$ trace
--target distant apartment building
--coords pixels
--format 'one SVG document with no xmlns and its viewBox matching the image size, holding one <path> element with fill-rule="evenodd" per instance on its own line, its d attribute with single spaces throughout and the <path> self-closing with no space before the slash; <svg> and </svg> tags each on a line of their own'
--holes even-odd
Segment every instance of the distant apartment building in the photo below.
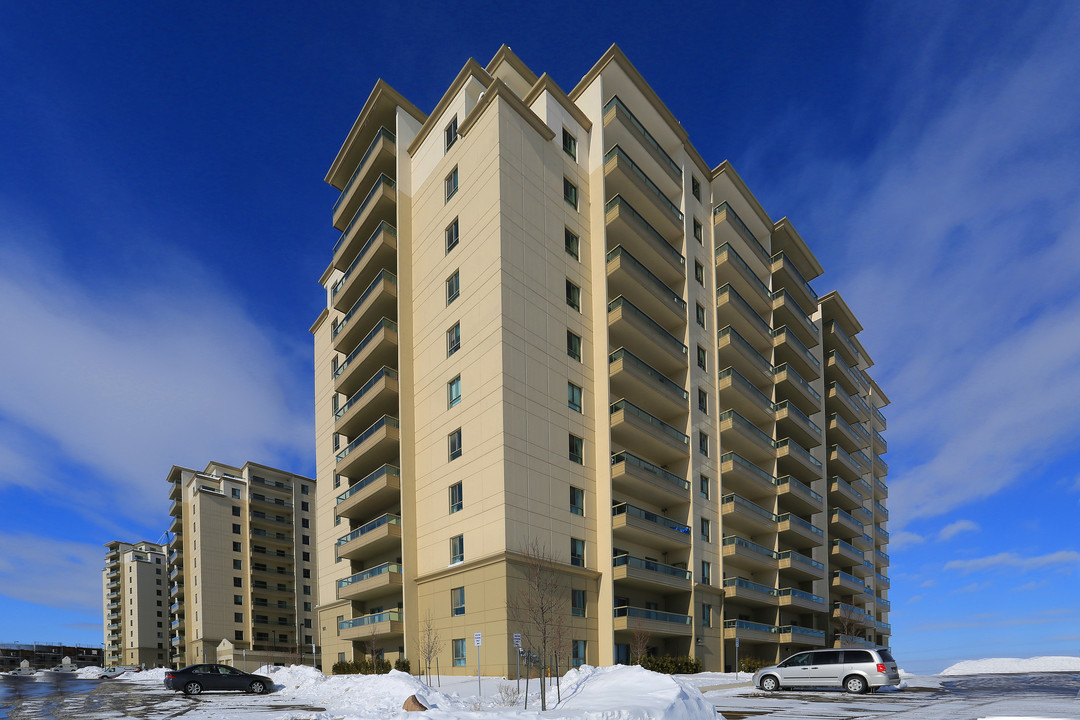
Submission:
<svg viewBox="0 0 1080 720">
<path fill-rule="evenodd" d="M 113 541 L 106 544 L 105 566 L 103 572 L 104 642 L 106 665 L 144 665 L 148 667 L 166 666 L 169 660 L 168 639 L 169 633 L 167 575 L 164 546 L 148 542 L 131 543 Z"/>
<path fill-rule="evenodd" d="M 428 620 L 445 642 L 438 661 L 443 672 L 476 672 L 474 633 L 482 635 L 484 674 L 512 673 L 527 551 L 539 545 L 552 556 L 562 589 L 569 662 L 602 665 L 629 661 L 634 640 L 644 635 L 650 654 L 696 656 L 708 670 L 733 669 L 737 658 L 777 659 L 805 647 L 889 644 L 889 623 L 884 395 L 867 373 L 873 362 L 858 338 L 862 326 L 837 292 L 819 296 L 810 284 L 824 270 L 788 218 L 772 219 L 729 163 L 706 164 L 675 117 L 620 50 L 613 45 L 568 93 L 546 74 L 538 76 L 504 45 L 486 66 L 469 59 L 428 114 L 381 80 L 376 83 L 325 178 L 340 194 L 330 213 L 338 235 L 321 278 L 327 305 L 310 329 L 314 337 L 319 571 L 323 666 L 369 653 L 415 658 Z"/>
<path fill-rule="evenodd" d="M 319 633 L 314 622 L 318 588 L 314 553 L 316 533 L 316 485 L 312 479 L 249 462 L 240 468 L 213 462 L 201 471 L 175 466 L 169 472 L 171 515 L 168 567 L 169 663 L 177 667 L 204 662 L 223 662 L 249 671 L 265 663 L 313 663 L 318 651 Z"/>
<path fill-rule="evenodd" d="M 0 672 L 7 672 L 20 667 L 22 662 L 27 662 L 31 668 L 45 669 L 61 665 L 66 657 L 78 667 L 95 666 L 102 666 L 106 664 L 103 648 L 99 646 L 95 647 L 57 643 L 0 643 Z"/>
</svg>

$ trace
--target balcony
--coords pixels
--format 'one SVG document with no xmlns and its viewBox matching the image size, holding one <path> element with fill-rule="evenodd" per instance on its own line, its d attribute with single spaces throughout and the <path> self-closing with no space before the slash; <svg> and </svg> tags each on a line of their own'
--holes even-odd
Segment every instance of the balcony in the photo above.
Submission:
<svg viewBox="0 0 1080 720">
<path fill-rule="evenodd" d="M 183 563 L 183 559 L 182 554 L 179 548 L 173 550 L 168 557 L 167 562 L 170 565 L 181 566 L 182 568 Z"/>
<path fill-rule="evenodd" d="M 623 606 L 614 608 L 614 632 L 643 630 L 653 637 L 688 637 L 693 634 L 692 616 L 634 607 Z"/>
<path fill-rule="evenodd" d="M 737 536 L 730 535 L 723 538 L 721 556 L 726 567 L 742 568 L 750 572 L 756 572 L 768 570 L 776 570 L 778 563 L 778 553 L 764 546 Z"/>
<path fill-rule="evenodd" d="M 857 548 L 863 551 L 873 550 L 874 546 L 874 540 L 870 535 L 864 532 L 860 535 L 853 537 L 851 541 Z"/>
<path fill-rule="evenodd" d="M 363 292 L 349 311 L 333 328 L 333 348 L 339 352 L 349 352 L 354 349 L 364 336 L 366 325 L 361 323 L 365 318 L 376 317 L 396 317 L 398 292 L 396 275 L 388 270 L 381 270 Z"/>
<path fill-rule="evenodd" d="M 168 575 L 169 580 L 175 580 L 179 576 L 181 572 L 181 568 L 178 566 L 173 566 Z M 111 597 L 118 594 L 118 592 L 114 591 L 109 593 L 109 597 Z"/>
<path fill-rule="evenodd" d="M 776 364 L 787 363 L 793 366 L 802 377 L 811 380 L 815 380 L 821 376 L 820 362 L 793 331 L 789 330 L 787 326 L 781 326 L 772 331 Z"/>
<path fill-rule="evenodd" d="M 398 515 L 385 514 L 338 539 L 336 543 L 337 556 L 342 558 L 355 559 L 361 559 L 368 557 L 400 547 L 401 537 L 401 519 Z"/>
<path fill-rule="evenodd" d="M 884 499 L 888 498 L 888 487 L 884 482 L 877 478 L 874 478 L 874 486 L 876 490 L 877 497 Z"/>
<path fill-rule="evenodd" d="M 826 644 L 825 631 L 793 625 L 783 626 L 778 628 L 779 642 L 783 643 L 805 645 L 824 647 Z"/>
<path fill-rule="evenodd" d="M 604 107 L 603 123 L 606 139 L 627 147 L 641 146 L 645 151 L 654 175 L 667 184 L 670 192 L 678 194 L 682 188 L 682 170 L 645 127 L 633 114 L 616 94 L 608 102 Z"/>
<path fill-rule="evenodd" d="M 845 392 L 851 395 L 857 395 L 860 391 L 860 386 L 856 379 L 855 373 L 835 351 L 831 351 L 826 354 L 826 377 L 828 381 L 838 383 Z"/>
<path fill-rule="evenodd" d="M 818 296 L 792 261 L 783 251 L 772 255 L 771 269 L 773 276 L 773 287 L 786 289 L 806 314 L 810 314 L 816 311 L 818 302 Z"/>
<path fill-rule="evenodd" d="M 864 527 L 862 523 L 849 513 L 839 508 L 833 508 L 829 515 L 830 529 L 832 534 L 846 538 L 854 538 L 862 535 Z"/>
<path fill-rule="evenodd" d="M 882 504 L 875 500 L 872 504 L 873 510 L 873 514 L 875 523 L 884 522 L 888 521 L 889 517 L 889 511 Z"/>
<path fill-rule="evenodd" d="M 364 476 L 380 465 L 397 462 L 400 437 L 398 419 L 386 414 L 354 439 L 336 457 L 336 472 L 348 477 Z"/>
<path fill-rule="evenodd" d="M 818 612 L 826 610 L 826 598 L 814 594 L 793 588 L 783 588 L 778 591 L 779 593 L 780 607 L 791 607 Z"/>
<path fill-rule="evenodd" d="M 787 575 L 804 580 L 812 580 L 821 579 L 825 569 L 824 564 L 792 550 L 788 550 L 778 553 L 779 563 L 779 570 Z"/>
<path fill-rule="evenodd" d="M 829 447 L 828 454 L 829 469 L 838 476 L 850 482 L 855 480 L 861 477 L 863 471 L 859 464 L 854 457 L 837 445 L 833 445 Z"/>
<path fill-rule="evenodd" d="M 359 519 L 372 513 L 398 505 L 400 501 L 400 471 L 398 467 L 387 464 L 378 468 L 351 486 L 343 493 L 337 496 L 335 510 L 339 517 L 354 519 Z"/>
<path fill-rule="evenodd" d="M 691 543 L 689 526 L 658 514 L 623 502 L 612 506 L 612 530 L 615 537 L 654 548 L 665 550 L 676 550 L 688 548 Z"/>
<path fill-rule="evenodd" d="M 891 587 L 891 583 L 889 578 L 879 572 L 875 572 L 875 581 L 878 588 L 882 588 L 887 589 Z"/>
<path fill-rule="evenodd" d="M 826 412 L 837 414 L 850 424 L 858 423 L 865 420 L 859 407 L 848 393 L 841 388 L 835 381 L 826 385 Z"/>
<path fill-rule="evenodd" d="M 616 397 L 632 397 L 644 409 L 652 413 L 667 416 L 688 413 L 688 392 L 678 384 L 624 348 L 619 348 L 609 355 L 609 376 L 611 393 Z"/>
<path fill-rule="evenodd" d="M 252 492 L 249 495 L 250 500 L 258 504 L 263 504 L 277 508 L 288 510 L 292 510 L 293 504 L 281 498 L 264 495 L 260 493 Z"/>
<path fill-rule="evenodd" d="M 827 419 L 828 438 L 831 442 L 838 445 L 851 454 L 869 445 L 869 437 L 859 424 L 851 425 L 836 413 L 831 413 Z"/>
<path fill-rule="evenodd" d="M 729 367 L 720 371 L 718 375 L 719 407 L 734 410 L 757 425 L 770 426 L 774 419 L 773 403 L 752 383 L 736 370 Z"/>
<path fill-rule="evenodd" d="M 766 250 L 731 206 L 726 202 L 722 202 L 713 209 L 714 240 L 717 246 L 727 243 L 741 252 L 745 248 L 748 253 L 743 256 L 752 257 L 761 264 L 761 270 L 767 273 L 771 272 L 771 258 Z"/>
<path fill-rule="evenodd" d="M 664 374 L 672 374 L 686 369 L 688 362 L 688 353 L 687 346 L 629 301 L 620 296 L 608 303 L 608 315 L 609 342 L 611 347 L 631 348 L 638 357 Z"/>
<path fill-rule="evenodd" d="M 734 290 L 729 283 L 717 289 L 716 301 L 717 325 L 729 326 L 736 330 L 759 353 L 767 353 L 772 345 L 772 331 L 767 321 L 763 319 L 739 293 Z"/>
<path fill-rule="evenodd" d="M 835 320 L 830 320 L 822 324 L 829 342 L 828 347 L 836 349 L 844 358 L 849 365 L 857 366 L 862 360 L 860 352 L 855 346 L 847 334 Z"/>
<path fill-rule="evenodd" d="M 718 350 L 717 357 L 718 367 L 737 367 L 747 375 L 756 387 L 770 387 L 773 383 L 773 368 L 768 359 L 760 353 L 744 338 L 735 330 L 728 325 L 720 329 L 717 334 L 717 344 Z"/>
<path fill-rule="evenodd" d="M 399 381 L 397 371 L 385 366 L 378 371 L 342 406 L 335 413 L 335 432 L 350 437 L 354 436 L 380 417 L 389 414 L 393 415 L 397 414 L 399 394 Z"/>
<path fill-rule="evenodd" d="M 874 571 L 874 564 L 868 560 L 863 560 L 863 561 L 852 566 L 852 573 L 866 581 L 867 578 L 873 575 Z"/>
<path fill-rule="evenodd" d="M 773 323 L 778 326 L 785 325 L 797 334 L 805 346 L 812 348 L 820 344 L 820 332 L 815 324 L 786 290 L 780 289 L 770 294 L 773 314 Z"/>
<path fill-rule="evenodd" d="M 397 239 L 397 229 L 388 222 L 383 222 L 378 225 L 357 256 L 341 278 L 331 287 L 332 307 L 341 312 L 353 306 L 363 290 L 368 287 L 380 270 L 388 268 L 392 269 L 396 267 Z"/>
<path fill-rule="evenodd" d="M 612 247 L 620 245 L 628 250 L 668 286 L 685 283 L 686 271 L 686 261 L 681 252 L 670 244 L 663 234 L 654 227 L 628 202 L 621 195 L 617 195 L 605 204 L 605 219 L 608 243 Z M 681 239 L 683 234 L 681 226 L 679 232 L 670 235 Z"/>
<path fill-rule="evenodd" d="M 373 638 L 383 638 L 393 636 L 403 636 L 404 632 L 403 613 L 399 610 L 388 610 L 374 613 L 360 617 L 339 622 L 340 638 L 347 641 L 368 641 Z"/>
<path fill-rule="evenodd" d="M 168 532 L 173 533 L 177 533 L 182 531 L 183 524 L 182 517 L 178 516 L 173 516 L 167 528 Z"/>
<path fill-rule="evenodd" d="M 729 284 L 745 299 L 759 316 L 767 317 L 771 311 L 772 305 L 769 289 L 748 264 L 728 243 L 717 245 L 715 252 L 716 280 L 717 287 Z"/>
<path fill-rule="evenodd" d="M 821 395 L 788 364 L 784 363 L 773 369 L 773 374 L 777 389 L 778 398 L 786 399 L 794 404 L 807 415 L 812 415 L 820 412 L 822 401 Z"/>
<path fill-rule="evenodd" d="M 725 620 L 723 624 L 724 639 L 765 643 L 778 643 L 779 627 L 762 623 L 745 620 Z"/>
<path fill-rule="evenodd" d="M 786 438 L 776 442 L 778 467 L 784 472 L 806 481 L 812 481 L 821 477 L 822 465 L 810 452 L 793 440 Z"/>
<path fill-rule="evenodd" d="M 822 430 L 810 418 L 789 401 L 785 400 L 775 404 L 774 409 L 778 436 L 792 438 L 805 448 L 813 448 L 822 444 Z"/>
<path fill-rule="evenodd" d="M 803 549 L 819 546 L 824 542 L 824 531 L 804 519 L 791 513 L 784 513 L 778 516 L 778 529 L 781 541 L 792 548 Z"/>
<path fill-rule="evenodd" d="M 835 602 L 831 614 L 834 619 L 846 621 L 851 621 L 858 625 L 865 627 L 872 627 L 874 623 L 874 619 L 863 609 L 847 603 Z"/>
<path fill-rule="evenodd" d="M 403 575 L 402 566 L 397 563 L 384 563 L 378 566 L 337 581 L 337 597 L 341 600 L 359 601 L 390 594 L 400 594 L 403 586 Z"/>
<path fill-rule="evenodd" d="M 754 462 L 765 462 L 772 457 L 775 451 L 775 444 L 771 437 L 741 415 L 733 410 L 727 410 L 719 415 L 718 419 L 721 439 L 721 447 L 731 449 Z"/>
<path fill-rule="evenodd" d="M 668 237 L 682 237 L 684 219 L 683 214 L 679 209 L 622 147 L 616 144 L 604 154 L 605 192 L 610 195 L 618 195 L 628 200 L 645 217 L 646 221 Z"/>
<path fill-rule="evenodd" d="M 887 430 L 887 422 L 885 417 L 877 407 L 873 407 L 872 410 L 873 420 L 873 424 L 875 431 L 883 431 Z"/>
<path fill-rule="evenodd" d="M 367 191 L 359 190 L 367 184 L 363 181 L 375 175 L 389 175 L 394 173 L 396 162 L 396 137 L 389 129 L 382 127 L 376 133 L 372 141 L 341 193 L 333 208 L 333 226 L 341 230 L 346 222 L 355 215 L 362 198 L 366 197 Z"/>
<path fill-rule="evenodd" d="M 251 589 L 261 595 L 274 595 L 284 597 L 291 597 L 295 595 L 295 588 L 286 583 L 282 582 L 272 584 L 264 580 L 251 580 Z M 271 607 L 267 604 L 266 607 Z M 257 604 L 255 606 L 262 606 Z"/>
<path fill-rule="evenodd" d="M 845 510 L 850 511 L 862 506 L 863 496 L 853 487 L 849 483 L 838 477 L 834 477 L 830 478 L 829 487 L 829 499 L 832 504 Z"/>
<path fill-rule="evenodd" d="M 805 483 L 791 476 L 783 476 L 777 479 L 778 497 L 781 508 L 792 510 L 800 514 L 814 514 L 822 511 L 824 503 L 822 496 L 814 491 Z"/>
<path fill-rule="evenodd" d="M 873 516 L 871 512 L 863 507 L 859 507 L 852 510 L 852 515 L 865 526 L 871 526 L 873 522 Z"/>
<path fill-rule="evenodd" d="M 641 458 L 627 452 L 620 452 L 611 456 L 612 487 L 615 492 L 639 499 L 664 507 L 672 503 L 689 502 L 690 483 L 683 478 Z"/>
<path fill-rule="evenodd" d="M 177 499 L 170 504 L 169 515 L 176 518 L 182 517 L 182 510 L 183 504 L 181 500 Z"/>
<path fill-rule="evenodd" d="M 873 431 L 874 445 L 874 451 L 880 454 L 884 454 L 888 452 L 888 443 L 878 430 L 874 429 Z M 878 412 L 876 408 L 872 408 L 873 414 Z"/>
<path fill-rule="evenodd" d="M 777 516 L 770 511 L 742 497 L 732 493 L 721 497 L 721 515 L 723 526 L 726 530 L 733 530 L 749 536 L 777 531 Z"/>
<path fill-rule="evenodd" d="M 687 457 L 689 453 L 689 439 L 686 434 L 624 399 L 620 399 L 610 406 L 610 422 L 612 443 L 623 448 L 634 448 L 663 465 Z"/>
<path fill-rule="evenodd" d="M 356 392 L 370 376 L 382 366 L 397 367 L 398 335 L 398 325 L 384 316 L 371 328 L 357 346 L 337 368 L 334 373 L 335 391 L 350 396 Z"/>
<path fill-rule="evenodd" d="M 257 539 L 263 542 L 267 542 L 282 545 L 292 546 L 294 540 L 293 536 L 286 533 L 270 531 L 259 528 L 252 528 L 250 532 L 253 540 Z"/>
<path fill-rule="evenodd" d="M 876 537 L 876 543 L 883 545 L 889 543 L 889 533 L 882 528 L 878 525 L 874 525 L 874 534 Z"/>
<path fill-rule="evenodd" d="M 861 472 L 865 473 L 870 471 L 871 466 L 869 458 L 861 451 L 855 451 L 849 455 L 858 466 Z"/>
<path fill-rule="evenodd" d="M 776 588 L 747 580 L 742 578 L 725 578 L 722 584 L 725 597 L 725 603 L 736 603 L 740 605 L 745 605 L 775 607 L 779 604 L 779 592 Z"/>
<path fill-rule="evenodd" d="M 753 498 L 766 497 L 771 497 L 776 494 L 777 481 L 775 477 L 749 460 L 734 452 L 727 452 L 720 457 L 721 486 L 739 493 L 744 496 Z"/>
<path fill-rule="evenodd" d="M 862 552 L 849 543 L 839 539 L 832 540 L 830 551 L 830 556 L 834 565 L 844 566 L 861 565 L 865 559 Z"/>
<path fill-rule="evenodd" d="M 831 586 L 833 589 L 847 591 L 850 593 L 865 593 L 866 587 L 862 581 L 853 575 L 842 571 L 837 570 L 832 572 L 831 579 Z"/>
<path fill-rule="evenodd" d="M 877 453 L 873 453 L 873 473 L 875 478 L 888 476 L 888 465 Z"/>
<path fill-rule="evenodd" d="M 673 590 L 680 591 L 690 591 L 692 587 L 691 573 L 684 569 L 624 554 L 613 557 L 613 580 L 627 587 L 634 587 L 650 591 L 669 592 Z"/>
<path fill-rule="evenodd" d="M 383 173 L 375 182 L 335 245 L 333 253 L 333 267 L 344 272 L 353 262 L 362 248 L 361 239 L 366 240 L 382 222 L 394 223 L 396 216 L 397 189 L 395 181 Z"/>
<path fill-rule="evenodd" d="M 878 549 L 874 549 L 874 566 L 877 568 L 887 568 L 890 563 L 890 556 L 886 553 Z"/>
<path fill-rule="evenodd" d="M 683 299 L 628 251 L 621 246 L 617 246 L 607 253 L 606 268 L 608 280 L 608 291 L 610 295 L 626 297 L 640 309 L 669 331 L 681 333 L 687 322 L 687 305 Z"/>
</svg>

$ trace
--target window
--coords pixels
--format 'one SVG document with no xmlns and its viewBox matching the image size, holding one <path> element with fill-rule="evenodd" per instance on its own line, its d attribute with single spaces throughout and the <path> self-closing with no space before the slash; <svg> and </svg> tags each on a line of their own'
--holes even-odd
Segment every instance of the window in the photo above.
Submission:
<svg viewBox="0 0 1080 720">
<path fill-rule="evenodd" d="M 302 534 L 301 539 L 303 545 L 309 545 L 310 543 L 310 539 L 309 535 L 303 535 Z"/>
<path fill-rule="evenodd" d="M 309 494 L 309 489 L 307 485 L 302 483 L 300 487 L 301 491 L 301 495 L 305 495 Z"/>
<path fill-rule="evenodd" d="M 708 415 L 708 393 L 704 389 L 698 388 L 698 406 L 700 411 Z"/>
<path fill-rule="evenodd" d="M 448 440 L 449 460 L 451 461 L 458 458 L 462 455 L 462 431 L 460 427 L 448 435 Z"/>
<path fill-rule="evenodd" d="M 700 327 L 704 329 L 706 326 L 706 321 L 705 308 L 700 303 L 696 303 L 696 320 Z"/>
<path fill-rule="evenodd" d="M 311 595 L 311 586 L 309 585 L 304 585 L 303 588 L 303 594 L 306 595 Z"/>
<path fill-rule="evenodd" d="M 703 474 L 699 475 L 699 492 L 701 497 L 705 499 L 709 499 L 711 495 L 711 483 L 709 477 Z"/>
<path fill-rule="evenodd" d="M 243 585 L 242 578 L 238 577 L 234 577 L 233 579 L 233 583 L 234 587 L 243 587 Z"/>
<path fill-rule="evenodd" d="M 446 333 L 447 339 L 447 357 L 451 356 L 460 349 L 460 323 L 458 322 L 453 325 Z"/>
<path fill-rule="evenodd" d="M 701 539 L 706 542 L 711 542 L 711 523 L 709 519 L 705 518 L 700 518 L 700 527 Z"/>
<path fill-rule="evenodd" d="M 334 484 L 333 486 L 335 489 L 340 487 L 341 483 L 341 476 L 339 473 L 335 473 L 334 476 Z"/>
<path fill-rule="evenodd" d="M 456 141 L 458 137 L 458 120 L 456 114 L 448 125 L 444 129 L 444 152 L 449 150 Z"/>
<path fill-rule="evenodd" d="M 461 402 L 461 381 L 460 374 L 447 383 L 447 396 L 448 408 L 452 408 Z"/>
<path fill-rule="evenodd" d="M 306 501 L 302 501 L 301 504 L 301 509 L 303 512 L 307 512 L 310 510 L 309 503 Z"/>
<path fill-rule="evenodd" d="M 579 413 L 582 413 L 582 388 L 569 381 L 568 383 L 568 407 Z"/>
<path fill-rule="evenodd" d="M 308 602 L 304 602 L 303 607 L 305 612 L 311 612 L 312 610 L 312 603 Z"/>
<path fill-rule="evenodd" d="M 575 566 L 584 567 L 585 565 L 585 540 L 579 539 L 571 538 L 571 564 Z"/>
<path fill-rule="evenodd" d="M 301 524 L 302 528 L 309 528 L 310 526 L 310 520 L 307 518 L 302 518 L 301 520 Z"/>
<path fill-rule="evenodd" d="M 240 517 L 241 513 L 241 508 L 238 506 L 233 506 L 231 507 L 232 515 L 236 517 Z"/>
<path fill-rule="evenodd" d="M 691 191 L 693 196 L 700 201 L 701 199 L 701 188 L 700 181 L 696 177 L 692 175 L 691 178 Z"/>
<path fill-rule="evenodd" d="M 461 638 L 459 639 L 452 639 L 452 650 L 453 666 L 460 667 L 466 666 L 466 638 Z"/>
<path fill-rule="evenodd" d="M 573 462 L 579 464 L 583 464 L 583 439 L 572 434 L 569 434 L 569 459 Z"/>
<path fill-rule="evenodd" d="M 463 587 L 451 588 L 451 616 L 460 616 L 465 614 L 465 588 Z"/>
<path fill-rule="evenodd" d="M 234 488 L 231 490 L 231 494 L 233 498 L 238 499 L 241 497 L 241 493 L 239 489 L 238 488 Z"/>
<path fill-rule="evenodd" d="M 570 510 L 572 514 L 584 516 L 584 490 L 578 487 L 570 486 Z"/>
<path fill-rule="evenodd" d="M 459 243 L 459 219 L 455 217 L 453 221 L 445 228 L 444 232 L 446 253 L 448 253 Z"/>
<path fill-rule="evenodd" d="M 450 538 L 450 560 L 451 564 L 462 563 L 464 558 L 463 541 L 463 535 L 458 535 Z"/>
<path fill-rule="evenodd" d="M 580 362 L 582 359 L 582 338 L 569 330 L 567 330 L 567 350 L 568 356 Z"/>
<path fill-rule="evenodd" d="M 701 565 L 701 582 L 704 584 L 711 584 L 711 562 L 702 560 Z"/>
<path fill-rule="evenodd" d="M 577 142 L 576 137 L 566 130 L 566 128 L 563 128 L 562 133 L 562 147 L 565 153 L 575 160 L 577 159 Z"/>
<path fill-rule="evenodd" d="M 311 573 L 310 569 L 304 568 L 302 571 L 302 577 L 310 579 L 311 575 L 310 573 Z"/>
<path fill-rule="evenodd" d="M 238 524 L 232 524 L 232 533 L 235 534 L 241 534 L 241 526 Z"/>
<path fill-rule="evenodd" d="M 704 287 L 704 267 L 701 262 L 695 260 L 695 279 L 701 287 Z"/>
<path fill-rule="evenodd" d="M 707 457 L 709 454 L 709 438 L 707 434 L 703 431 L 699 431 L 699 452 L 703 455 Z"/>
<path fill-rule="evenodd" d="M 451 514 L 462 510 L 463 506 L 463 488 L 462 481 L 449 486 L 449 511 Z"/>
<path fill-rule="evenodd" d="M 698 244 L 703 244 L 703 227 L 700 221 L 695 218 L 693 220 L 693 232 L 694 238 L 700 243 Z"/>
<path fill-rule="evenodd" d="M 234 604 L 237 605 L 243 605 L 243 597 L 240 595 L 234 595 Z"/>
<path fill-rule="evenodd" d="M 583 589 L 571 589 L 571 613 L 573 617 L 586 617 L 586 591 Z"/>
<path fill-rule="evenodd" d="M 234 559 L 233 562 L 233 569 L 237 570 L 241 570 L 242 568 L 242 561 L 239 559 Z"/>
<path fill-rule="evenodd" d="M 580 312 L 580 296 L 581 294 L 580 287 L 575 284 L 568 279 L 566 279 L 566 301 L 568 306 Z"/>
<path fill-rule="evenodd" d="M 446 305 L 450 304 L 457 299 L 460 293 L 460 282 L 459 271 L 455 270 L 451 276 L 445 281 L 446 289 Z"/>
<path fill-rule="evenodd" d="M 564 200 L 576 210 L 578 207 L 578 188 L 568 179 L 564 177 L 563 187 L 564 195 Z"/>
<path fill-rule="evenodd" d="M 243 642 L 244 632 L 241 630 L 237 630 L 235 631 L 234 632 L 234 640 Z"/>
<path fill-rule="evenodd" d="M 572 666 L 576 668 L 586 663 L 586 640 L 572 640 Z"/>
<path fill-rule="evenodd" d="M 243 613 L 241 612 L 238 612 L 234 613 L 234 622 L 238 623 L 242 623 L 243 621 Z"/>
<path fill-rule="evenodd" d="M 702 626 L 707 628 L 712 626 L 712 604 L 703 603 L 701 606 L 701 616 Z"/>
<path fill-rule="evenodd" d="M 456 165 L 451 172 L 446 177 L 444 181 L 445 199 L 444 201 L 448 202 L 458 190 L 459 184 L 459 179 L 458 168 Z"/>
<path fill-rule="evenodd" d="M 697 350 L 697 361 L 698 367 L 704 370 L 707 370 L 707 354 L 705 349 L 698 345 Z"/>
<path fill-rule="evenodd" d="M 302 562 L 306 562 L 310 561 L 310 552 L 306 551 L 302 552 Z"/>
<path fill-rule="evenodd" d="M 567 228 L 564 228 L 564 240 L 566 253 L 579 260 L 579 253 L 580 243 L 579 236 L 574 233 Z"/>
</svg>

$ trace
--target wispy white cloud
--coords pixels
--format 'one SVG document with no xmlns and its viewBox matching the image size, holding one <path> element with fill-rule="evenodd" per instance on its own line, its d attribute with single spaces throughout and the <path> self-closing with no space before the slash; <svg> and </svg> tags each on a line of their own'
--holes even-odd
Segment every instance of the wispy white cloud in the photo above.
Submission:
<svg viewBox="0 0 1080 720">
<path fill-rule="evenodd" d="M 17 534 L 0 532 L 0 594 L 25 601 L 62 609 L 99 614 L 101 608 L 102 586 L 101 570 L 105 549 L 100 545 L 70 541 L 23 533 Z"/>
<path fill-rule="evenodd" d="M 890 546 L 893 551 L 920 544 L 925 543 L 925 538 L 919 534 L 905 530 L 901 530 L 891 534 L 890 541 Z"/>
<path fill-rule="evenodd" d="M 951 590 L 949 594 L 964 594 L 977 592 L 986 586 L 982 583 L 972 583 L 965 586 Z"/>
<path fill-rule="evenodd" d="M 978 531 L 980 529 L 978 524 L 969 520 L 958 520 L 947 525 L 940 530 L 937 537 L 939 541 L 946 541 L 951 539 L 957 535 L 964 532 Z"/>
<path fill-rule="evenodd" d="M 954 560 L 945 564 L 944 569 L 948 571 L 957 571 L 963 574 L 989 569 L 1025 572 L 1059 566 L 1067 570 L 1075 569 L 1080 566 L 1080 552 L 1068 550 L 1064 550 L 1038 556 L 1024 557 L 1012 552 L 1000 553 L 985 557 L 966 560 Z"/>
</svg>

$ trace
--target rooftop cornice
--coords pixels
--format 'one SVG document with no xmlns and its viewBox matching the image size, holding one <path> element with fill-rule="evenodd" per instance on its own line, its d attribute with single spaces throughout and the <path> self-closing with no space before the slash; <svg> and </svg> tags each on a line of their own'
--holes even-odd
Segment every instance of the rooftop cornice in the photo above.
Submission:
<svg viewBox="0 0 1080 720">
<path fill-rule="evenodd" d="M 498 98 L 504 100 L 510 107 L 516 111 L 548 142 L 556 136 L 553 130 L 535 113 L 501 80 L 495 80 L 488 88 L 480 100 L 458 128 L 459 135 L 465 137 L 487 108 Z"/>
<path fill-rule="evenodd" d="M 497 70 L 500 65 L 507 63 L 522 76 L 529 85 L 535 84 L 538 79 L 535 73 L 512 51 L 508 45 L 503 44 L 496 53 L 485 69 L 490 76 L 494 77 Z"/>
<path fill-rule="evenodd" d="M 469 58 L 439 102 L 430 114 L 407 149 L 408 154 L 413 155 L 433 129 L 453 99 L 464 86 L 469 79 L 474 77 L 487 88 L 492 85 L 492 78 L 484 68 L 479 65 L 475 59 Z"/>
<path fill-rule="evenodd" d="M 524 103 L 530 107 L 543 92 L 547 91 L 574 119 L 587 132 L 591 132 L 592 122 L 548 74 L 544 73 L 535 83 L 523 99 Z"/>
<path fill-rule="evenodd" d="M 711 171 L 711 179 L 715 179 L 723 174 L 729 178 L 743 197 L 748 203 L 759 219 L 771 232 L 774 227 L 774 223 L 745 183 L 727 159 Z"/>
</svg>

